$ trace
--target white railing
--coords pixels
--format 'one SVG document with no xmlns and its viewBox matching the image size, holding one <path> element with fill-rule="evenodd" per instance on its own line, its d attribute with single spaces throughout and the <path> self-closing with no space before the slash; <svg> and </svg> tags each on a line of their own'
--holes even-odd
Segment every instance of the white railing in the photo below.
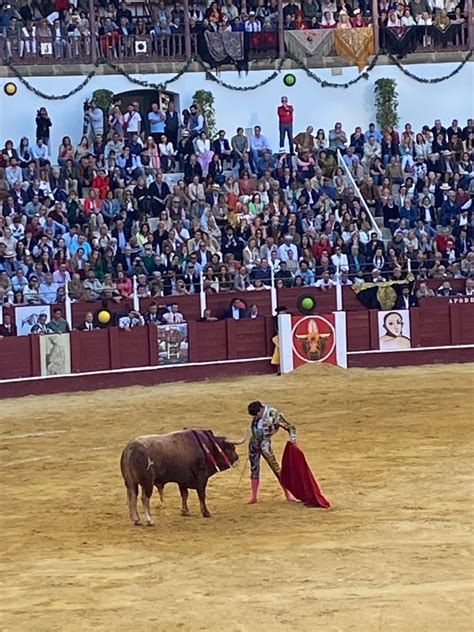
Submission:
<svg viewBox="0 0 474 632">
<path fill-rule="evenodd" d="M 365 200 L 361 194 L 360 190 L 355 181 L 347 165 L 343 159 L 341 152 L 337 150 L 338 165 L 344 170 L 346 177 L 359 198 L 364 209 L 367 213 L 370 218 L 372 228 L 377 234 L 379 238 L 382 238 L 382 232 L 379 227 L 375 220 Z"/>
</svg>

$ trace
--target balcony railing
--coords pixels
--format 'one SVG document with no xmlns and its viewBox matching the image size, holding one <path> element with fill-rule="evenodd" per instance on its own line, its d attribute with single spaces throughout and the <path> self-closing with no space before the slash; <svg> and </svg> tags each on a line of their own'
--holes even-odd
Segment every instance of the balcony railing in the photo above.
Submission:
<svg viewBox="0 0 474 632">
<path fill-rule="evenodd" d="M 94 60 L 92 38 L 88 36 L 75 37 L 71 35 L 59 41 L 55 41 L 51 38 L 34 37 L 30 38 L 23 38 L 19 33 L 11 36 L 0 35 L 0 59 L 15 65 L 38 65 L 90 63 Z M 102 58 L 112 61 L 134 62 L 161 61 L 184 61 L 186 57 L 185 34 L 177 34 L 138 36 L 134 35 L 124 36 L 115 33 L 106 35 L 98 36 L 96 40 L 96 58 Z M 193 55 L 196 51 L 196 36 L 191 34 L 191 51 Z"/>
<path fill-rule="evenodd" d="M 105 34 L 100 33 L 94 0 L 89 0 L 90 10 L 89 14 L 91 34 L 67 33 L 60 40 L 42 31 L 43 38 L 37 32 L 35 37 L 25 37 L 25 28 L 18 27 L 13 33 L 5 27 L 0 32 L 0 64 L 9 63 L 16 65 L 48 65 L 55 64 L 90 63 L 102 58 L 127 62 L 166 61 L 182 61 L 193 58 L 197 53 L 204 38 L 204 34 L 191 32 L 189 20 L 184 19 L 182 33 L 154 35 L 151 30 L 156 20 L 146 15 L 146 35 L 121 35 L 116 31 Z M 474 21 L 473 0 L 465 0 L 463 22 L 456 22 L 450 13 L 451 23 L 444 29 L 437 26 L 426 26 L 392 27 L 387 24 L 387 16 L 380 13 L 379 0 L 371 0 L 370 9 L 364 17 L 364 23 L 373 28 L 374 50 L 395 54 L 400 57 L 416 51 L 432 52 L 437 51 L 462 51 L 474 49 Z M 290 26 L 284 19 L 283 0 L 278 0 L 278 19 L 274 16 L 272 24 L 273 30 L 245 33 L 249 60 L 282 58 L 286 53 L 285 34 L 294 29 L 299 30 L 295 23 Z M 304 32 L 311 36 L 311 29 L 320 28 L 320 17 L 303 22 Z M 327 56 L 328 51 L 319 50 L 311 59 Z M 188 12 L 190 4 L 189 0 L 183 0 L 183 11 Z"/>
<path fill-rule="evenodd" d="M 460 51 L 469 50 L 469 39 L 468 24 L 466 22 L 456 24 L 452 23 L 446 29 L 442 30 L 438 27 L 432 26 L 390 27 L 384 26 L 380 28 L 380 49 L 384 52 L 390 53 L 402 57 L 412 52 Z"/>
</svg>

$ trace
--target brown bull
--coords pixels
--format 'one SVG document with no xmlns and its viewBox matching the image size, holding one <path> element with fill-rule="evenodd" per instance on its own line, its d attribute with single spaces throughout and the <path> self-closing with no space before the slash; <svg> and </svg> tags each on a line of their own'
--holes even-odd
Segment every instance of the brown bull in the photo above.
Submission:
<svg viewBox="0 0 474 632">
<path fill-rule="evenodd" d="M 231 468 L 239 458 L 234 446 L 242 443 L 246 440 L 233 441 L 221 436 L 217 436 L 210 430 L 187 429 L 162 435 L 144 435 L 130 441 L 124 449 L 121 456 L 121 470 L 127 490 L 128 505 L 132 522 L 137 525 L 142 524 L 137 509 L 137 498 L 140 485 L 142 492 L 142 501 L 147 524 L 153 526 L 154 522 L 150 511 L 150 499 L 155 485 L 159 490 L 160 495 L 165 484 L 173 482 L 178 484 L 182 500 L 182 515 L 190 515 L 187 503 L 189 489 L 196 489 L 203 517 L 211 517 L 206 505 L 205 493 L 208 479 L 217 472 Z"/>
</svg>

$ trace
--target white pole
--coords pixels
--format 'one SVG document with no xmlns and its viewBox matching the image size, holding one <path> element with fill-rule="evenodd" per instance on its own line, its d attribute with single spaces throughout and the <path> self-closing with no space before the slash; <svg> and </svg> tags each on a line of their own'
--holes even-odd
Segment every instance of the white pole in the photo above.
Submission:
<svg viewBox="0 0 474 632">
<path fill-rule="evenodd" d="M 274 280 L 274 269 L 272 264 L 270 264 L 271 276 L 271 285 L 270 289 L 271 299 L 271 305 L 272 315 L 275 316 L 277 312 L 278 299 L 277 298 L 277 293 Z"/>
<path fill-rule="evenodd" d="M 336 307 L 337 311 L 342 311 L 343 309 L 343 304 L 342 287 L 340 275 L 340 265 L 338 265 L 337 268 L 337 274 L 336 295 Z"/>
<path fill-rule="evenodd" d="M 205 317 L 204 316 L 205 311 L 207 307 L 207 302 L 206 295 L 204 291 L 204 282 L 203 273 L 201 269 L 200 274 L 200 308 L 201 318 Z"/>
<path fill-rule="evenodd" d="M 73 326 L 72 325 L 72 304 L 71 299 L 69 293 L 68 284 L 66 281 L 65 286 L 65 317 L 71 330 L 72 330 Z"/>
<path fill-rule="evenodd" d="M 133 308 L 135 311 L 139 311 L 140 307 L 140 305 L 137 288 L 137 277 L 135 274 L 133 277 Z"/>
</svg>

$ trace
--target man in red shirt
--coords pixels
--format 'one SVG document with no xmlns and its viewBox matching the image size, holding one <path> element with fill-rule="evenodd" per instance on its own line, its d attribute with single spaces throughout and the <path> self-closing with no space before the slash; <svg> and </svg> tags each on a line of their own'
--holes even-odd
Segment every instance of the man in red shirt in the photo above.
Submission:
<svg viewBox="0 0 474 632">
<path fill-rule="evenodd" d="M 281 99 L 281 105 L 277 109 L 279 121 L 280 148 L 284 148 L 285 138 L 285 134 L 288 135 L 288 140 L 291 155 L 294 153 L 293 148 L 293 119 L 294 107 L 288 104 L 288 98 L 284 95 Z"/>
</svg>

